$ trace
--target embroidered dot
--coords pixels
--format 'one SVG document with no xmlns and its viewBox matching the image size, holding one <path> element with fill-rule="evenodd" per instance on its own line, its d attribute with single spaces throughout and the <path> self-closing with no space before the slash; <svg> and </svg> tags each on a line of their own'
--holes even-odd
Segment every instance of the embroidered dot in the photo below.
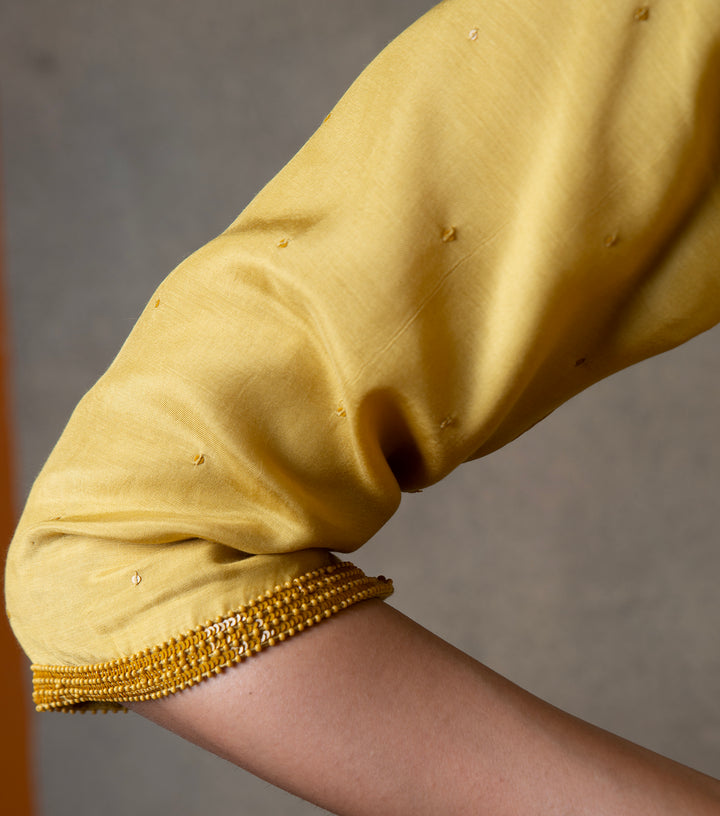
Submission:
<svg viewBox="0 0 720 816">
<path fill-rule="evenodd" d="M 137 570 L 136 572 L 135 570 L 134 574 L 131 579 L 133 585 L 137 586 L 142 580 L 142 578 Z"/>
<path fill-rule="evenodd" d="M 647 6 L 642 6 L 637 8 L 634 14 L 635 20 L 640 21 L 648 21 L 650 14 L 650 8 Z"/>
<path fill-rule="evenodd" d="M 440 430 L 444 430 L 454 425 L 457 419 L 453 416 L 447 416 L 440 424 Z"/>
<path fill-rule="evenodd" d="M 347 413 L 345 408 L 343 402 L 339 402 L 336 412 L 337 416 L 342 417 L 346 417 Z"/>
<path fill-rule="evenodd" d="M 457 234 L 456 228 L 453 226 L 445 229 L 442 234 L 442 242 L 448 243 L 456 240 Z"/>
<path fill-rule="evenodd" d="M 604 240 L 604 244 L 608 249 L 614 246 L 618 243 L 619 237 L 617 233 L 613 233 L 607 235 Z"/>
<path fill-rule="evenodd" d="M 196 467 L 197 466 L 204 464 L 205 460 L 205 458 L 203 454 L 196 454 L 194 458 L 193 459 L 193 463 Z"/>
<path fill-rule="evenodd" d="M 279 241 L 277 245 L 279 248 L 283 248 L 287 247 L 289 242 L 287 238 L 284 238 Z"/>
<path fill-rule="evenodd" d="M 324 123 L 328 122 L 331 117 L 332 117 L 332 113 L 328 113 L 324 119 L 323 121 Z"/>
<path fill-rule="evenodd" d="M 154 308 L 158 308 L 160 304 L 160 299 L 157 299 L 154 304 Z"/>
<path fill-rule="evenodd" d="M 478 39 L 479 35 L 479 30 L 478 28 L 474 28 L 469 31 L 468 37 L 471 41 L 475 41 Z"/>
</svg>

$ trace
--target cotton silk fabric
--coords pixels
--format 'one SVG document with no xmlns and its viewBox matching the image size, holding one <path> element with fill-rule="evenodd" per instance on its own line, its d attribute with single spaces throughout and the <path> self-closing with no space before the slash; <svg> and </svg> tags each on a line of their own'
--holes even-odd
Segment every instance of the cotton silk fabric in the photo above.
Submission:
<svg viewBox="0 0 720 816">
<path fill-rule="evenodd" d="M 388 46 L 360 76 L 311 139 L 226 231 L 181 264 L 157 289 L 110 369 L 81 401 L 31 492 L 10 551 L 6 579 L 8 608 L 14 631 L 35 664 L 71 668 L 126 658 L 194 630 L 301 576 L 330 566 L 368 540 L 393 515 L 403 492 L 436 483 L 460 464 L 504 446 L 582 389 L 615 371 L 683 342 L 720 321 L 718 149 L 720 145 L 720 4 L 715 0 L 658 0 L 643 9 L 628 0 L 582 3 L 560 0 L 444 0 Z"/>
</svg>

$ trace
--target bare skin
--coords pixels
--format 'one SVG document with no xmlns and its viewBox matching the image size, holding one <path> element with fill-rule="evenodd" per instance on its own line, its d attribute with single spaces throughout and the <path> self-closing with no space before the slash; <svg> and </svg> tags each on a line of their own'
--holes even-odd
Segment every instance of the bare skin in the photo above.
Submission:
<svg viewBox="0 0 720 816">
<path fill-rule="evenodd" d="M 576 719 L 529 694 L 380 601 L 368 601 L 189 690 L 155 701 L 131 704 L 131 709 L 214 753 L 299 796 L 342 816 L 421 816 L 438 813 L 480 816 L 673 816 L 720 816 L 720 782 Z"/>
</svg>

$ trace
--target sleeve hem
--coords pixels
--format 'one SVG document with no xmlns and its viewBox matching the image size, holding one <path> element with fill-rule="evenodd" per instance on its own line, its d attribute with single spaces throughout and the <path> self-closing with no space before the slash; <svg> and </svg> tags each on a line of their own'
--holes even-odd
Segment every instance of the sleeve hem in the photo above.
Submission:
<svg viewBox="0 0 720 816">
<path fill-rule="evenodd" d="M 124 703 L 157 699 L 190 687 L 257 653 L 286 639 L 358 602 L 372 598 L 386 599 L 393 592 L 392 582 L 384 577 L 370 578 L 348 561 L 306 573 L 267 592 L 253 601 L 175 638 L 132 655 L 108 662 L 79 666 L 33 665 L 33 698 L 37 711 L 59 711 L 68 712 L 125 710 Z"/>
</svg>

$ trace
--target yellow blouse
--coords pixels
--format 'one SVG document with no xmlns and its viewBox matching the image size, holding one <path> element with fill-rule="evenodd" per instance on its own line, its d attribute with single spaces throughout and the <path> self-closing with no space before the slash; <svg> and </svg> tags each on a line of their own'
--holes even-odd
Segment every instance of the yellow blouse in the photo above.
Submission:
<svg viewBox="0 0 720 816">
<path fill-rule="evenodd" d="M 359 77 L 311 139 L 226 231 L 187 259 L 160 285 L 106 375 L 84 396 L 34 486 L 9 553 L 6 581 L 7 603 L 13 629 L 32 660 L 38 709 L 112 708 L 178 691 L 363 599 L 389 595 L 391 582 L 368 577 L 333 554 L 355 551 L 392 516 L 403 492 L 433 484 L 460 464 L 504 446 L 577 392 L 617 370 L 678 344 L 720 321 L 720 4 L 716 0 L 582 3 L 563 0 L 444 0 L 388 46 Z"/>
</svg>

